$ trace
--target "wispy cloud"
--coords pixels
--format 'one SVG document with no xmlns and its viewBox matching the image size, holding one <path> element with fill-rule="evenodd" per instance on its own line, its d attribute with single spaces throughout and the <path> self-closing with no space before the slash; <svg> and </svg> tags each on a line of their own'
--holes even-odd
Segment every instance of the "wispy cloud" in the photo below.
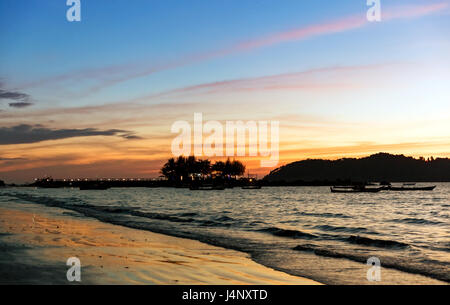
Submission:
<svg viewBox="0 0 450 305">
<path fill-rule="evenodd" d="M 326 92 L 339 92 L 363 88 L 372 85 L 372 80 L 376 79 L 379 87 L 388 83 L 386 75 L 394 75 L 396 70 L 404 72 L 416 66 L 406 62 L 389 62 L 384 64 L 331 66 L 294 72 L 238 79 L 230 79 L 218 82 L 200 83 L 195 85 L 177 88 L 149 95 L 145 95 L 131 100 L 125 100 L 98 105 L 64 108 L 58 108 L 38 109 L 21 113 L 0 113 L 0 118 L 4 123 L 13 124 L 19 120 L 24 123 L 31 124 L 37 122 L 46 123 L 50 120 L 54 123 L 84 128 L 92 127 L 101 128 L 113 126 L 120 126 L 125 129 L 132 129 L 138 126 L 143 126 L 147 128 L 161 126 L 185 116 L 195 110 L 214 114 L 219 108 L 222 115 L 230 110 L 231 101 L 224 105 L 212 98 L 217 95 L 253 92 L 276 91 L 297 91 L 321 93 Z M 245 105 L 239 104 L 239 112 L 244 113 L 246 108 L 253 109 L 252 103 L 247 101 Z"/>
<path fill-rule="evenodd" d="M 230 55 L 237 54 L 284 43 L 300 41 L 314 37 L 333 34 L 356 29 L 366 26 L 371 23 L 366 20 L 365 12 L 360 14 L 346 17 L 330 21 L 300 27 L 276 33 L 270 34 L 240 42 L 218 50 L 188 55 L 172 61 L 154 65 L 136 64 L 112 66 L 98 69 L 89 69 L 48 78 L 26 84 L 21 87 L 32 87 L 57 82 L 74 82 L 81 81 L 91 83 L 85 94 L 93 93 L 105 87 L 111 86 L 132 79 L 147 76 L 155 73 Z M 440 2 L 421 5 L 411 5 L 392 7 L 383 9 L 382 19 L 385 21 L 408 18 L 415 18 L 440 12 L 448 9 L 449 4 L 446 2 Z"/>
<path fill-rule="evenodd" d="M 326 35 L 336 33 L 347 31 L 363 27 L 370 23 L 364 14 L 356 15 L 328 22 L 306 26 L 282 32 L 277 33 L 256 39 L 237 44 L 224 51 L 224 53 L 232 53 L 246 51 L 254 49 L 283 43 L 304 40 L 316 36 Z M 444 2 L 435 4 L 401 6 L 383 10 L 382 19 L 386 21 L 404 18 L 415 18 L 435 13 L 448 8 L 448 3 Z"/>
<path fill-rule="evenodd" d="M 0 161 L 16 161 L 27 160 L 24 158 L 16 157 L 14 158 L 0 157 Z"/>
<path fill-rule="evenodd" d="M 100 130 L 92 128 L 78 129 L 50 129 L 38 124 L 36 125 L 21 124 L 10 127 L 0 127 L 0 145 L 20 144 L 33 143 L 50 140 L 56 140 L 77 137 L 104 136 L 119 136 L 128 139 L 137 139 L 139 137 L 128 131 L 118 129 Z"/>
<path fill-rule="evenodd" d="M 391 8 L 390 10 L 383 11 L 382 16 L 382 20 L 386 20 L 386 21 L 395 19 L 410 18 L 415 18 L 440 12 L 447 10 L 449 6 L 448 0 L 443 2 L 430 3 L 423 5 L 405 5 Z"/>
<path fill-rule="evenodd" d="M 199 84 L 170 90 L 139 98 L 138 100 L 149 100 L 173 95 L 193 93 L 202 94 L 211 94 L 216 93 L 259 90 L 263 91 L 270 90 L 321 90 L 329 88 L 340 89 L 354 88 L 358 86 L 359 81 L 353 77 L 359 73 L 373 73 L 397 66 L 405 68 L 409 63 L 388 63 L 384 64 L 361 65 L 347 66 L 333 66 L 306 70 L 297 72 L 247 78 L 226 80 L 222 81 Z M 347 82 L 350 77 L 351 82 Z"/>
<path fill-rule="evenodd" d="M 369 84 L 368 79 L 384 74 L 392 75 L 392 71 L 399 68 L 403 71 L 411 64 L 404 62 L 378 64 L 343 66 L 331 66 L 295 72 L 236 79 L 229 79 L 218 82 L 200 83 L 195 85 L 177 88 L 135 98 L 131 100 L 124 100 L 103 104 L 77 107 L 38 109 L 21 113 L 0 113 L 0 120 L 13 124 L 19 120 L 24 123 L 31 124 L 35 122 L 46 122 L 50 119 L 59 122 L 76 122 L 77 127 L 105 126 L 99 119 L 107 119 L 107 126 L 117 126 L 132 123 L 141 124 L 145 121 L 145 126 L 162 125 L 162 121 L 172 121 L 186 114 L 186 109 L 192 112 L 193 109 L 217 109 L 218 105 L 209 100 L 205 101 L 196 100 L 192 102 L 191 96 L 203 96 L 215 94 L 243 92 L 287 90 L 305 91 L 344 90 L 352 89 Z"/>
</svg>

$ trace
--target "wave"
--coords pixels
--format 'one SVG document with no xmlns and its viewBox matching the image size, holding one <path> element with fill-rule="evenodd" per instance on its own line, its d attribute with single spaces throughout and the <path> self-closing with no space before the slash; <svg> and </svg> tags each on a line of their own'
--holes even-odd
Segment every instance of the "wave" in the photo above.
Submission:
<svg viewBox="0 0 450 305">
<path fill-rule="evenodd" d="M 375 234 L 379 234 L 376 232 L 374 232 L 362 227 L 344 227 L 340 226 L 340 227 L 328 225 L 319 225 L 314 227 L 315 229 L 319 229 L 325 231 L 339 232 L 358 233 Z"/>
<path fill-rule="evenodd" d="M 89 208 L 98 211 L 109 213 L 129 213 L 139 208 L 135 207 L 131 207 L 113 206 L 101 206 L 85 204 L 76 204 L 71 206 L 74 206 L 72 207 Z"/>
<path fill-rule="evenodd" d="M 331 213 L 318 213 L 304 212 L 300 212 L 299 215 L 308 216 L 318 217 L 335 218 L 351 218 L 350 216 L 339 213 L 335 214 Z"/>
<path fill-rule="evenodd" d="M 193 217 L 198 215 L 197 213 L 191 212 L 185 212 L 187 213 L 182 213 L 178 216 L 187 217 Z"/>
<path fill-rule="evenodd" d="M 88 217 L 94 217 L 100 220 L 111 222 L 109 214 L 119 214 L 128 215 L 155 220 L 160 220 L 178 223 L 196 223 L 201 226 L 212 226 L 216 227 L 223 226 L 227 227 L 232 225 L 234 219 L 228 216 L 220 216 L 214 219 L 197 219 L 189 216 L 195 216 L 199 214 L 193 213 L 167 214 L 141 211 L 139 207 L 110 206 L 94 205 L 82 202 L 79 198 L 68 198 L 63 201 L 48 197 L 40 196 L 33 196 L 26 194 L 8 194 L 9 196 L 25 200 L 30 202 L 47 205 L 46 206 L 64 208 L 78 212 Z M 133 228 L 137 228 L 134 225 Z"/>
<path fill-rule="evenodd" d="M 319 236 L 313 234 L 300 231 L 296 230 L 287 229 L 283 229 L 275 227 L 268 227 L 270 228 L 266 228 L 258 230 L 258 231 L 262 232 L 266 232 L 271 234 L 275 236 L 292 238 L 296 239 L 297 238 L 305 238 L 309 239 L 316 238 Z"/>
<path fill-rule="evenodd" d="M 437 221 L 433 221 L 420 218 L 405 218 L 403 219 L 394 219 L 389 221 L 394 222 L 399 222 L 411 224 L 417 224 L 424 225 L 422 224 L 433 225 L 440 225 L 444 223 Z"/>
<path fill-rule="evenodd" d="M 394 269 L 408 273 L 424 275 L 441 281 L 450 282 L 450 274 L 447 267 L 440 263 L 432 263 L 428 262 L 418 263 L 409 263 L 388 257 L 379 257 L 381 261 L 381 267 L 384 267 Z M 354 252 L 350 253 L 342 251 L 338 251 L 330 249 L 326 249 L 309 244 L 302 245 L 298 245 L 292 250 L 306 252 L 311 252 L 318 256 L 335 258 L 346 259 L 361 263 L 366 263 L 369 256 L 366 254 L 359 254 Z"/>
<path fill-rule="evenodd" d="M 193 222 L 196 220 L 193 218 L 184 218 L 176 216 L 160 213 L 145 212 L 139 211 L 130 211 L 130 214 L 134 216 L 142 217 L 151 219 L 164 220 L 170 221 L 173 222 L 186 222 L 191 223 L 189 222 Z"/>
<path fill-rule="evenodd" d="M 215 218 L 216 221 L 221 222 L 231 222 L 235 221 L 234 219 L 228 216 L 224 216 L 226 215 Z"/>
<path fill-rule="evenodd" d="M 357 244 L 376 247 L 383 248 L 406 248 L 410 246 L 409 244 L 404 243 L 397 241 L 392 240 L 374 239 L 366 237 L 352 235 L 346 239 L 346 241 L 353 244 Z"/>
</svg>

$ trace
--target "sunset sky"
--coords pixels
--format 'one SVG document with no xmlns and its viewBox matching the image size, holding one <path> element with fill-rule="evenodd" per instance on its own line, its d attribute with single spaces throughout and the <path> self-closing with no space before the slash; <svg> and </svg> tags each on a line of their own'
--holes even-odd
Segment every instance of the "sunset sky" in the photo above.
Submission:
<svg viewBox="0 0 450 305">
<path fill-rule="evenodd" d="M 381 151 L 416 156 L 450 157 L 450 0 L 381 0 L 382 22 L 368 22 L 366 0 L 331 1 L 265 0 L 185 0 L 81 0 L 81 22 L 68 22 L 66 0 L 0 0 L 0 179 L 10 182 L 32 181 L 36 177 L 157 177 L 162 164 L 171 157 L 172 125 L 177 120 L 193 121 L 195 111 L 203 113 L 204 120 L 280 121 L 280 165 L 308 158 L 332 158 L 364 156 Z M 252 173 L 267 174 L 272 168 L 260 168 L 259 158 L 242 158 Z"/>
</svg>

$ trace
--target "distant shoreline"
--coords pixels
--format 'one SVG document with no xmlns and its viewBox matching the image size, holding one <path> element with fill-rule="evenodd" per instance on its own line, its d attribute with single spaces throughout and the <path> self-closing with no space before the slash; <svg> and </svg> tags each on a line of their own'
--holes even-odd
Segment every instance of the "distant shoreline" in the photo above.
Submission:
<svg viewBox="0 0 450 305">
<path fill-rule="evenodd" d="M 315 187 L 336 186 L 361 185 L 361 184 L 380 183 L 380 181 L 361 182 L 357 181 L 344 181 L 340 180 L 334 181 L 315 181 L 311 182 L 303 181 L 298 181 L 288 182 L 282 181 L 270 182 L 263 180 L 258 180 L 258 183 L 263 187 L 283 187 L 294 186 L 292 187 L 301 186 Z M 121 185 L 122 184 L 112 184 L 109 188 L 189 188 L 189 185 L 181 186 L 167 185 L 167 183 L 155 184 L 150 185 L 128 184 L 129 183 Z M 42 187 L 31 184 L 7 184 L 1 187 L 0 188 L 5 188 L 15 187 L 24 188 L 45 188 L 49 189 L 56 188 L 54 189 L 67 188 L 79 188 L 79 185 L 63 185 L 51 187 Z M 450 183 L 450 180 L 441 181 L 429 180 L 423 180 L 419 181 L 415 180 L 404 180 L 402 181 L 389 181 L 393 184 L 414 183 L 422 184 L 420 183 Z M 241 184 L 234 186 L 239 189 L 242 185 Z M 90 180 L 93 181 L 98 181 L 96 180 Z"/>
<path fill-rule="evenodd" d="M 191 177 L 169 179 L 145 178 L 123 178 L 113 177 L 91 178 L 69 178 L 52 179 L 50 176 L 51 181 L 44 181 L 48 178 L 38 178 L 35 182 L 18 184 L 9 183 L 8 186 L 45 186 L 50 188 L 63 187 L 78 187 L 84 183 L 100 182 L 111 187 L 188 187 L 191 182 L 215 182 L 226 185 L 226 187 L 238 187 L 248 184 L 250 180 L 262 186 L 324 186 L 347 185 L 390 182 L 391 183 L 433 183 L 450 182 L 450 158 L 416 158 L 385 153 L 378 153 L 364 158 L 344 158 L 335 160 L 319 159 L 309 159 L 290 163 L 277 168 L 261 179 L 247 177 L 243 173 L 233 176 L 213 173 L 207 177 L 196 180 L 189 180 L 195 176 L 200 175 L 193 172 Z M 4 185 L 0 179 L 0 187 Z"/>
</svg>

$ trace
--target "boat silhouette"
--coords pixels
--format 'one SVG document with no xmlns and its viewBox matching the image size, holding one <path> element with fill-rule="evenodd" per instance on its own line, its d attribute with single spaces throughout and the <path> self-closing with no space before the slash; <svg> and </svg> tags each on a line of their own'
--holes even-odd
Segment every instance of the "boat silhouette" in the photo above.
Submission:
<svg viewBox="0 0 450 305">
<path fill-rule="evenodd" d="M 436 187 L 436 185 L 432 186 L 418 187 L 412 187 L 404 186 L 398 187 L 392 186 L 388 187 L 388 190 L 393 191 L 433 191 Z"/>
<path fill-rule="evenodd" d="M 221 184 L 220 185 L 206 184 L 198 185 L 194 184 L 189 187 L 191 191 L 192 190 L 201 190 L 205 191 L 212 190 L 223 190 L 225 189 L 225 185 Z"/>
<path fill-rule="evenodd" d="M 247 186 L 242 186 L 242 189 L 260 189 L 262 188 L 261 185 L 245 185 Z"/>
<path fill-rule="evenodd" d="M 332 186 L 334 187 L 330 187 L 331 192 L 334 193 L 375 193 L 379 192 L 383 189 L 382 187 L 376 188 L 367 188 L 363 186 L 351 186 L 347 187 L 343 186 Z"/>
</svg>

